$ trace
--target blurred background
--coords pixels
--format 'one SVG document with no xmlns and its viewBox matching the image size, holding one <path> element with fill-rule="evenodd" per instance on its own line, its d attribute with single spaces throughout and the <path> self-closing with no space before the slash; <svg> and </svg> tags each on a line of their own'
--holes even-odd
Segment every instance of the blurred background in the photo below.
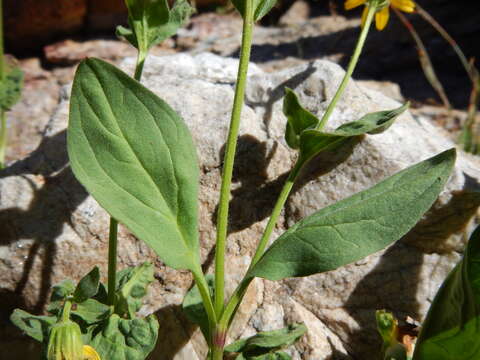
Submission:
<svg viewBox="0 0 480 360">
<path fill-rule="evenodd" d="M 5 0 L 4 5 L 6 45 L 7 51 L 22 61 L 26 67 L 32 66 L 32 58 L 39 59 L 41 69 L 50 70 L 55 67 L 71 66 L 86 56 L 98 56 L 112 60 L 134 54 L 133 49 L 115 39 L 114 32 L 116 25 L 126 23 L 126 9 L 123 0 Z M 345 66 L 357 36 L 360 8 L 346 13 L 343 8 L 344 0 L 280 0 L 276 8 L 259 24 L 261 28 L 257 31 L 253 59 L 269 70 L 319 58 L 327 58 Z M 392 12 L 390 25 L 382 32 L 374 31 L 367 44 L 365 53 L 355 75 L 356 78 L 399 83 L 402 95 L 412 100 L 434 104 L 442 102 L 423 75 L 415 45 L 408 31 Z M 239 45 L 240 21 L 230 5 L 225 0 L 196 0 L 197 11 L 187 28 L 182 30 L 177 37 L 165 43 L 154 53 L 159 54 L 180 51 L 210 51 L 228 56 L 236 56 Z M 407 14 L 409 19 L 422 39 L 445 91 L 453 106 L 457 108 L 467 107 L 471 88 L 467 75 L 451 47 L 418 14 Z M 419 4 L 426 10 L 446 29 L 459 44 L 468 58 L 478 58 L 480 54 L 478 43 L 480 36 L 480 2 L 469 0 L 418 0 Z M 69 81 L 70 77 L 65 74 L 59 78 L 60 82 Z"/>
</svg>

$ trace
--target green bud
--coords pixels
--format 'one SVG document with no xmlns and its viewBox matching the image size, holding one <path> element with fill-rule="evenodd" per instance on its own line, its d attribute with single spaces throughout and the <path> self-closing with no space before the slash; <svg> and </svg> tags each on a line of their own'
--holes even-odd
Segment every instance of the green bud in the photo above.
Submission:
<svg viewBox="0 0 480 360">
<path fill-rule="evenodd" d="M 398 323 L 393 314 L 388 312 L 384 310 L 377 310 L 376 313 L 376 317 L 377 327 L 380 334 L 383 340 L 385 346 L 388 347 L 393 345 L 397 343 Z"/>
<path fill-rule="evenodd" d="M 78 324 L 70 320 L 64 320 L 52 326 L 50 334 L 47 352 L 47 360 L 83 360 L 83 343 L 80 328 Z"/>
</svg>

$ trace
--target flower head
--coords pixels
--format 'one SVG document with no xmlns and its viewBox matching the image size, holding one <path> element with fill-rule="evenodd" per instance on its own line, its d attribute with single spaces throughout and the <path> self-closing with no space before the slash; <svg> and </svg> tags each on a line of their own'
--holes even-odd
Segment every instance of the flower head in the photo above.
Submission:
<svg viewBox="0 0 480 360">
<path fill-rule="evenodd" d="M 80 328 L 78 324 L 70 320 L 61 321 L 53 325 L 50 334 L 47 352 L 47 356 L 48 360 L 83 360 L 83 343 Z"/>
<path fill-rule="evenodd" d="M 410 13 L 415 11 L 415 4 L 413 0 L 347 0 L 345 3 L 345 9 L 348 10 L 352 9 L 361 5 L 366 5 L 362 17 L 362 26 L 365 22 L 366 16 L 368 12 L 368 7 L 372 6 L 376 6 L 377 10 L 375 16 L 376 28 L 380 31 L 384 29 L 388 22 L 390 14 L 389 13 L 389 8 L 390 6 L 399 10 Z"/>
</svg>

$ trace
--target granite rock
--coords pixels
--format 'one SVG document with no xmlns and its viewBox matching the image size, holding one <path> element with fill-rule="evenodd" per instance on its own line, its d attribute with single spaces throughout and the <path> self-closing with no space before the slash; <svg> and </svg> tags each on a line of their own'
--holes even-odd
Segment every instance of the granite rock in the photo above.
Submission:
<svg viewBox="0 0 480 360">
<path fill-rule="evenodd" d="M 399 317 L 410 316 L 422 320 L 433 296 L 444 278 L 459 259 L 480 200 L 468 191 L 478 189 L 479 160 L 460 151 L 455 170 L 444 192 L 418 226 L 401 240 L 389 248 L 355 263 L 327 273 L 299 279 L 290 279 L 275 283 L 258 279 L 253 282 L 229 334 L 229 340 L 280 327 L 292 322 L 305 322 L 309 328 L 308 335 L 287 351 L 296 359 L 330 359 L 369 358 L 380 350 L 379 338 L 375 332 L 374 311 L 381 308 L 393 310 Z M 50 286 L 66 277 L 77 280 L 95 264 L 106 274 L 108 216 L 75 180 L 69 168 L 65 148 L 65 132 L 68 116 L 68 88 L 63 88 L 60 103 L 45 127 L 39 146 L 25 158 L 12 164 L 0 174 L 0 287 L 3 322 L 13 307 L 20 306 L 39 313 L 44 309 Z M 227 290 L 231 292 L 246 269 L 279 191 L 296 156 L 285 144 L 283 137 L 286 120 L 281 111 L 283 88 L 287 86 L 295 90 L 304 106 L 314 113 L 321 114 L 325 109 L 344 73 L 338 65 L 325 61 L 317 61 L 268 74 L 252 63 L 241 126 L 232 194 L 230 234 L 227 249 Z M 234 90 L 237 60 L 204 53 L 193 56 L 183 54 L 161 57 L 150 57 L 146 62 L 143 83 L 170 104 L 185 119 L 196 143 L 200 166 L 199 222 L 202 260 L 206 270 L 211 272 L 215 232 L 213 215 L 217 205 L 221 164 Z M 328 153 L 316 159 L 303 174 L 277 224 L 274 237 L 305 216 L 334 202 L 372 186 L 403 168 L 454 146 L 442 131 L 423 118 L 414 119 L 407 111 L 386 133 L 364 138 L 334 154 Z M 160 340 L 152 359 L 203 359 L 206 353 L 205 343 L 198 329 L 186 321 L 180 310 L 181 299 L 192 284 L 192 277 L 186 272 L 166 268 L 149 248 L 120 227 L 119 265 L 124 268 L 148 260 L 156 264 L 156 279 L 141 311 L 144 315 L 155 311 L 161 324 Z M 355 119 L 368 112 L 397 107 L 397 102 L 371 89 L 361 87 L 352 80 L 332 117 L 328 129 Z M 121 64 L 128 73 L 132 73 L 135 61 L 130 57 Z"/>
</svg>

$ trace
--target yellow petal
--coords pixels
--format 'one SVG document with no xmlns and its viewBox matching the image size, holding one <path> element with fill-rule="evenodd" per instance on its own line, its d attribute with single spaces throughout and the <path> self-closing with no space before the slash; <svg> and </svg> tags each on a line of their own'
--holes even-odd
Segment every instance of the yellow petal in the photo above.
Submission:
<svg viewBox="0 0 480 360">
<path fill-rule="evenodd" d="M 377 30 L 381 31 L 382 30 L 385 28 L 388 22 L 389 18 L 389 6 L 385 7 L 381 10 L 375 14 L 376 26 Z"/>
<path fill-rule="evenodd" d="M 367 1 L 365 0 L 347 0 L 344 5 L 346 10 L 350 10 L 363 4 Z"/>
<path fill-rule="evenodd" d="M 94 348 L 88 345 L 84 345 L 83 348 L 83 356 L 84 360 L 101 360 L 100 356 L 98 354 Z"/>
<path fill-rule="evenodd" d="M 391 5 L 396 8 L 402 11 L 410 13 L 415 11 L 415 5 L 414 1 L 410 0 L 391 0 Z"/>
</svg>

